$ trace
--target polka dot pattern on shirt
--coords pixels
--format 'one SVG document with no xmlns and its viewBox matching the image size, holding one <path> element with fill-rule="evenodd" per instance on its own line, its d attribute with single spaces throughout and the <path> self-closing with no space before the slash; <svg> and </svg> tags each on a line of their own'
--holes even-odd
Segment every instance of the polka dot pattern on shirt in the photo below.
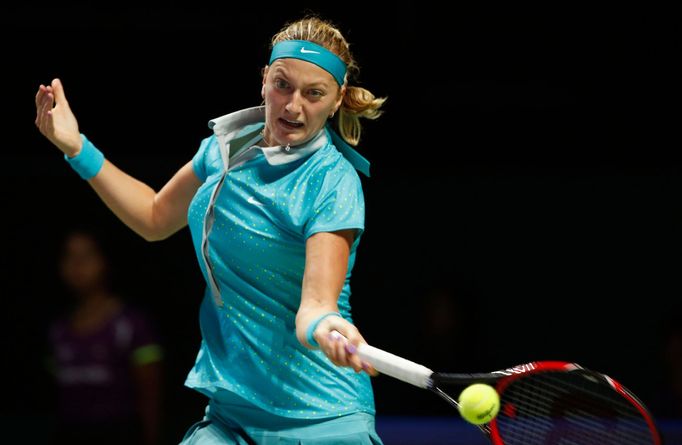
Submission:
<svg viewBox="0 0 682 445">
<path fill-rule="evenodd" d="M 215 305 L 208 290 L 201 312 L 202 348 L 187 381 L 188 386 L 208 390 L 219 388 L 230 390 L 256 405 L 275 414 L 300 418 L 320 418 L 360 411 L 374 413 L 373 397 L 368 375 L 355 373 L 352 369 L 335 367 L 321 351 L 311 351 L 303 347 L 295 337 L 295 317 L 300 301 L 307 238 L 318 232 L 355 229 L 358 239 L 364 228 L 364 199 L 359 178 L 353 167 L 329 144 L 303 159 L 282 165 L 270 165 L 262 154 L 231 170 L 225 178 L 213 208 L 214 221 L 208 239 L 208 261 L 219 288 L 222 306 Z M 193 162 L 196 175 L 205 181 L 192 201 L 188 213 L 189 224 L 199 261 L 206 276 L 201 250 L 204 222 L 212 193 L 223 174 L 216 137 L 211 137 L 203 142 Z M 350 272 L 353 268 L 358 241 L 352 247 L 348 268 L 349 272 L 338 302 L 342 314 L 350 320 Z"/>
</svg>

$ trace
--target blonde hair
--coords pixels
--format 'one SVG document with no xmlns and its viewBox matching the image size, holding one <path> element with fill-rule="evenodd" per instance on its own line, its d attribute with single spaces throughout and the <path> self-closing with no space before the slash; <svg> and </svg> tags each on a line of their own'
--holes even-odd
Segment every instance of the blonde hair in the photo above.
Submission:
<svg viewBox="0 0 682 445">
<path fill-rule="evenodd" d="M 359 72 L 359 68 L 352 56 L 348 43 L 339 30 L 329 22 L 312 16 L 310 16 L 285 25 L 283 29 L 272 38 L 271 46 L 285 40 L 306 40 L 322 46 L 337 55 L 347 66 L 347 72 L 345 80 L 346 92 L 336 118 L 339 131 L 344 140 L 352 145 L 357 145 L 360 139 L 362 127 L 359 118 L 376 119 L 383 113 L 380 109 L 387 98 L 377 98 L 368 89 L 349 85 L 349 78 L 356 77 Z"/>
</svg>

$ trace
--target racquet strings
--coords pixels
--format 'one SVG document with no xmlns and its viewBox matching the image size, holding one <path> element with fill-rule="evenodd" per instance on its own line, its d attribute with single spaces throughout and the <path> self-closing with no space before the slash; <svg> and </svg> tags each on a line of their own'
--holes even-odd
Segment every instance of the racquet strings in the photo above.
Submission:
<svg viewBox="0 0 682 445">
<path fill-rule="evenodd" d="M 545 372 L 514 380 L 501 392 L 501 409 L 496 421 L 498 431 L 505 445 L 530 445 L 539 444 L 574 445 L 640 445 L 656 443 L 645 419 L 636 407 L 607 383 L 603 377 L 586 371 L 574 371 L 570 372 Z"/>
</svg>

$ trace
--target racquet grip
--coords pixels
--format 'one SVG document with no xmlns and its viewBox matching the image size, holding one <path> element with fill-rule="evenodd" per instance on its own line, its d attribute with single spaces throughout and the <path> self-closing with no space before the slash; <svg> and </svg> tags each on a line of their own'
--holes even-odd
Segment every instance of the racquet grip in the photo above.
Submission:
<svg viewBox="0 0 682 445">
<path fill-rule="evenodd" d="M 357 347 L 357 352 L 361 359 L 367 362 L 381 373 L 422 388 L 426 389 L 430 388 L 432 383 L 431 378 L 433 371 L 424 366 L 403 358 L 366 344 L 362 344 Z"/>
<path fill-rule="evenodd" d="M 357 353 L 360 358 L 374 367 L 377 371 L 381 373 L 418 387 L 426 389 L 431 388 L 433 371 L 424 366 L 398 356 L 367 344 L 360 344 L 357 349 Z M 332 336 L 337 336 L 347 341 L 346 337 L 334 329 L 331 333 Z"/>
</svg>

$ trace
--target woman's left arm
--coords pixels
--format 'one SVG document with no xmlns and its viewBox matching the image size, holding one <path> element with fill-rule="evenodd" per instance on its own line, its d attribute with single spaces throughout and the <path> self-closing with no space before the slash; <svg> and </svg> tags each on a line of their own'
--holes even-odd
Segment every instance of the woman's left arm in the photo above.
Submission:
<svg viewBox="0 0 682 445">
<path fill-rule="evenodd" d="M 309 237 L 306 243 L 306 258 L 302 289 L 301 303 L 296 318 L 296 335 L 301 344 L 309 348 L 313 347 L 306 339 L 309 326 L 322 315 L 331 312 L 338 312 L 338 299 L 345 281 L 350 251 L 355 235 L 355 230 L 343 230 L 334 232 L 319 232 Z M 369 373 L 375 373 L 367 364 L 363 365 L 362 361 L 354 352 L 358 345 L 366 342 L 354 325 L 339 316 L 327 316 L 320 321 L 313 333 L 314 339 L 318 342 L 320 347 L 333 363 L 340 366 L 350 366 L 357 372 L 364 369 Z M 330 335 L 334 329 L 346 337 L 347 341 Z"/>
</svg>

